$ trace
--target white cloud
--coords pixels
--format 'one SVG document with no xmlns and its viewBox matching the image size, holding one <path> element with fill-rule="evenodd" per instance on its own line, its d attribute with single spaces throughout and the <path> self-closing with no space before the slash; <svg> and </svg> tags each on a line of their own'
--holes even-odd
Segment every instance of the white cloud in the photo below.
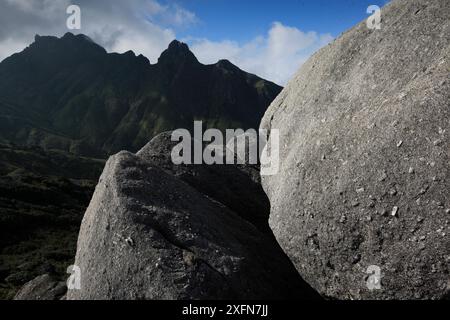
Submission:
<svg viewBox="0 0 450 320">
<path fill-rule="evenodd" d="M 3 39 L 0 43 L 0 62 L 5 58 L 9 56 L 14 53 L 19 52 L 26 48 L 27 44 L 23 43 L 25 42 L 14 40 L 16 39 L 6 38 L 8 39 Z"/>
<path fill-rule="evenodd" d="M 175 37 L 175 29 L 184 28 L 197 23 L 196 15 L 176 4 L 162 5 L 156 0 L 95 0 L 79 0 L 75 3 L 80 6 L 82 18 L 81 30 L 67 30 L 66 25 L 67 15 L 66 10 L 72 1 L 68 0 L 5 0 L 0 2 L 0 61 L 14 53 L 20 48 L 24 48 L 33 41 L 35 34 L 60 36 L 69 31 L 88 35 L 95 41 L 105 47 L 108 51 L 121 52 L 132 50 L 137 54 L 144 54 L 154 63 L 161 53 Z"/>
<path fill-rule="evenodd" d="M 93 39 L 98 43 L 105 43 L 109 42 L 109 45 L 104 46 L 111 52 L 117 52 L 122 53 L 131 50 L 137 54 L 142 54 L 148 58 L 149 58 L 152 63 L 156 62 L 162 51 L 166 49 L 168 45 L 175 37 L 175 33 L 169 29 L 162 29 L 149 23 L 146 26 L 146 32 L 142 32 L 130 29 L 126 27 L 118 27 L 108 32 L 102 33 L 99 30 L 93 31 Z M 100 39 L 110 39 L 105 41 Z"/>
<path fill-rule="evenodd" d="M 155 20 L 160 23 L 174 26 L 181 27 L 193 25 L 197 23 L 198 19 L 196 15 L 192 12 L 184 8 L 177 4 L 162 5 L 155 1 L 149 1 L 145 4 L 148 10 L 147 15 L 151 20 Z"/>
<path fill-rule="evenodd" d="M 266 36 L 260 36 L 244 44 L 240 44 L 234 41 L 228 40 L 217 42 L 211 41 L 207 39 L 186 39 L 190 44 L 193 51 L 202 62 L 207 63 L 214 63 L 221 59 L 227 59 L 241 68 L 245 70 L 256 74 L 262 77 L 283 85 L 287 82 L 304 62 L 318 49 L 334 39 L 330 34 L 319 34 L 315 32 L 304 32 L 296 28 L 286 26 L 279 22 L 274 22 Z"/>
<path fill-rule="evenodd" d="M 82 29 L 77 33 L 84 33 L 111 52 L 122 53 L 132 49 L 136 54 L 144 54 L 152 63 L 156 62 L 161 53 L 176 36 L 176 31 L 196 24 L 199 20 L 194 13 L 172 2 L 163 5 L 160 0 L 76 0 L 81 9 Z M 296 71 L 301 64 L 315 51 L 333 39 L 331 35 L 312 32 L 304 32 L 296 28 L 286 26 L 279 22 L 275 22 L 265 35 L 261 35 L 246 43 L 239 43 L 232 40 L 214 41 L 193 38 L 185 40 L 202 63 L 214 63 L 221 59 L 227 59 L 243 69 L 283 85 Z M 20 51 L 33 42 L 35 34 L 60 36 L 69 31 L 66 27 L 67 14 L 66 9 L 73 2 L 70 0 L 0 0 L 0 61 L 14 53 Z"/>
<path fill-rule="evenodd" d="M 174 25 L 181 26 L 196 24 L 198 20 L 195 14 L 183 8 L 178 5 L 175 5 L 174 15 L 172 20 Z"/>
<path fill-rule="evenodd" d="M 172 40 L 176 38 L 174 27 L 178 27 L 174 23 L 172 17 L 175 13 L 175 8 L 171 8 L 160 5 L 157 1 L 151 0 L 112 1 L 108 0 L 98 0 L 94 1 L 86 0 L 81 0 L 86 2 L 86 4 L 80 4 L 82 12 L 82 28 L 79 32 L 86 34 L 109 51 L 122 53 L 131 50 L 138 54 L 142 54 L 148 58 L 152 63 L 156 62 L 159 56 Z M 89 3 L 96 2 L 95 7 Z"/>
</svg>

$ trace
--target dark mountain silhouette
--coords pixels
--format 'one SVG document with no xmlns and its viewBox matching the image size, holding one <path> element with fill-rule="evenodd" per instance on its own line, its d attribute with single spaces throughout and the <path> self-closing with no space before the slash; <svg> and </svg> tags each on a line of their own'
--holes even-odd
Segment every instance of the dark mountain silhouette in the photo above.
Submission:
<svg viewBox="0 0 450 320">
<path fill-rule="evenodd" d="M 155 65 L 150 64 L 148 59 L 141 55 L 137 56 L 130 51 L 123 54 L 109 53 L 86 36 L 68 33 L 61 38 L 46 36 L 36 36 L 35 42 L 23 51 L 4 60 L 0 65 L 0 142 L 68 151 L 77 155 L 103 157 L 123 149 L 137 151 L 158 133 L 179 128 L 191 128 L 194 120 L 203 120 L 206 127 L 224 128 L 257 128 L 266 108 L 281 90 L 280 86 L 243 71 L 226 60 L 213 65 L 202 65 L 185 44 L 174 40 Z"/>
</svg>

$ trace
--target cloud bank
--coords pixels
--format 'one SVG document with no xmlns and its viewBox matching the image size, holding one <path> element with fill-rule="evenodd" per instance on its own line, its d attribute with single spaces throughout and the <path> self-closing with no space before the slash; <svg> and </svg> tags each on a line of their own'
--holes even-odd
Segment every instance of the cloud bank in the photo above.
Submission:
<svg viewBox="0 0 450 320">
<path fill-rule="evenodd" d="M 227 59 L 245 70 L 256 74 L 262 77 L 283 85 L 314 52 L 334 39 L 330 34 L 318 34 L 315 32 L 304 32 L 296 28 L 285 26 L 279 22 L 274 22 L 266 36 L 260 36 L 247 43 L 241 44 L 233 41 L 227 40 L 219 42 L 213 42 L 206 39 L 190 39 L 191 44 L 191 48 L 201 62 L 208 63 L 213 63 L 222 58 Z"/>
<path fill-rule="evenodd" d="M 136 54 L 142 54 L 149 58 L 152 63 L 156 62 L 160 54 L 176 36 L 177 30 L 186 29 L 197 24 L 199 20 L 196 14 L 175 3 L 163 4 L 156 0 L 79 0 L 75 3 L 81 7 L 82 21 L 82 28 L 78 33 L 84 33 L 111 52 L 125 52 L 132 49 Z M 303 62 L 315 51 L 332 40 L 332 36 L 328 34 L 318 34 L 314 32 L 307 32 L 275 22 L 265 35 L 261 35 L 246 43 L 239 43 L 230 39 L 217 42 L 190 37 L 185 40 L 202 63 L 214 63 L 221 59 L 228 59 L 244 70 L 251 72 L 280 84 L 285 84 Z M 33 41 L 35 34 L 60 36 L 69 31 L 75 32 L 66 28 L 66 9 L 73 2 L 69 0 L 1 0 L 0 5 L 0 61 L 14 53 L 22 50 Z"/>
<path fill-rule="evenodd" d="M 132 50 L 145 55 L 154 63 L 160 54 L 175 37 L 174 27 L 182 27 L 196 22 L 196 15 L 176 5 L 162 5 L 155 0 L 79 0 L 75 3 L 81 7 L 81 30 L 68 30 L 66 26 L 67 15 L 65 10 L 73 2 L 69 0 L 3 0 L 0 4 L 0 60 L 17 51 L 17 48 L 23 48 L 32 42 L 35 34 L 60 36 L 69 31 L 76 33 L 84 33 L 109 51 L 120 52 Z"/>
</svg>

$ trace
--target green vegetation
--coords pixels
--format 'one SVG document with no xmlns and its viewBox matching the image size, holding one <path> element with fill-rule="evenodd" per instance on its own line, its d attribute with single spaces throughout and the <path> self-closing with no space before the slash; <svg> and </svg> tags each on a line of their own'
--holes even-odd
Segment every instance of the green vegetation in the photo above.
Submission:
<svg viewBox="0 0 450 320">
<path fill-rule="evenodd" d="M 79 225 L 104 165 L 104 160 L 83 158 L 71 155 L 58 151 L 45 151 L 36 147 L 22 147 L 7 145 L 0 145 L 0 299 L 6 299 L 11 298 L 21 285 L 39 275 L 48 272 L 64 277 L 66 268 L 73 262 Z"/>
</svg>

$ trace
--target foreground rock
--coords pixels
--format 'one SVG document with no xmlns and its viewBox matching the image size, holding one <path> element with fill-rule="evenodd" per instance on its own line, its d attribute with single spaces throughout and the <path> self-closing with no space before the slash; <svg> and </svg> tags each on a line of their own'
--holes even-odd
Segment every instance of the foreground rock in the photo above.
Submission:
<svg viewBox="0 0 450 320">
<path fill-rule="evenodd" d="M 268 235 L 274 236 L 268 225 L 268 220 L 270 212 L 270 203 L 262 188 L 258 166 L 248 164 L 244 165 L 173 165 L 171 158 L 172 149 L 177 143 L 171 141 L 171 133 L 167 132 L 159 135 L 138 152 L 138 156 L 146 159 L 146 161 L 164 170 L 170 174 L 190 185 L 205 195 L 220 202 L 239 215 L 240 217 L 249 222 Z"/>
<path fill-rule="evenodd" d="M 221 173 L 213 167 L 207 168 L 200 166 L 172 166 L 169 157 L 171 149 L 167 134 L 156 138 L 136 155 L 124 151 L 109 159 L 82 223 L 75 264 L 81 268 L 81 290 L 70 290 L 67 299 L 277 299 L 316 298 L 315 292 L 300 279 L 294 267 L 284 254 L 272 236 L 259 224 L 263 217 L 268 217 L 268 207 L 262 189 L 255 192 L 248 202 L 249 211 L 235 209 L 243 200 L 239 192 L 246 188 L 258 190 L 251 174 L 236 167 L 230 167 Z M 228 198 L 234 192 L 227 187 L 225 180 L 232 181 L 237 177 L 242 184 L 235 191 L 234 197 Z M 261 207 L 262 211 L 258 215 L 256 209 Z"/>
<path fill-rule="evenodd" d="M 263 120 L 263 129 L 280 129 L 281 161 L 279 175 L 263 178 L 263 185 L 269 196 L 272 208 L 270 223 L 275 235 L 303 278 L 323 295 L 340 299 L 439 299 L 447 297 L 450 289 L 449 274 L 450 248 L 449 234 L 450 204 L 450 126 L 450 59 L 450 1 L 397 0 L 382 9 L 382 30 L 369 30 L 364 22 L 342 36 L 310 59 L 270 107 Z M 381 290 L 368 290 L 367 281 L 375 279 L 366 272 L 371 265 L 381 268 Z"/>
<path fill-rule="evenodd" d="M 65 283 L 57 280 L 49 274 L 45 274 L 36 278 L 24 285 L 22 289 L 18 292 L 14 298 L 14 300 L 59 300 L 66 294 L 67 288 Z"/>
</svg>

